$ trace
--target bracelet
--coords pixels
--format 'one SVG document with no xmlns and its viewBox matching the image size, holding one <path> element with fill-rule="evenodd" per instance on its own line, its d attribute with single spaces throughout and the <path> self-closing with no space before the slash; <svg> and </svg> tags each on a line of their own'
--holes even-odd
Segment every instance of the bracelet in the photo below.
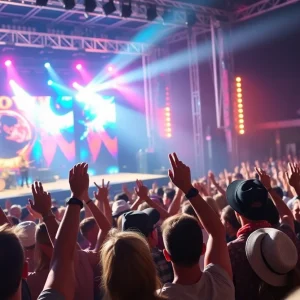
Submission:
<svg viewBox="0 0 300 300">
<path fill-rule="evenodd" d="M 87 205 L 91 202 L 94 202 L 90 199 L 87 203 L 86 201 L 86 205 Z"/>
</svg>

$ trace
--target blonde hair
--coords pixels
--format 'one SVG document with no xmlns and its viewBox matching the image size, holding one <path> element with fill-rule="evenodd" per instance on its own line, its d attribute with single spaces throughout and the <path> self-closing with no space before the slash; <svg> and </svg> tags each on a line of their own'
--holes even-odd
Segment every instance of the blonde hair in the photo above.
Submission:
<svg viewBox="0 0 300 300">
<path fill-rule="evenodd" d="M 102 282 L 104 290 L 111 300 L 125 300 L 129 299 L 134 300 L 153 300 L 166 299 L 157 295 L 156 290 L 162 287 L 157 274 L 156 268 L 151 255 L 149 246 L 146 240 L 140 235 L 134 232 L 120 232 L 113 230 L 101 250 L 102 278 Z"/>
</svg>

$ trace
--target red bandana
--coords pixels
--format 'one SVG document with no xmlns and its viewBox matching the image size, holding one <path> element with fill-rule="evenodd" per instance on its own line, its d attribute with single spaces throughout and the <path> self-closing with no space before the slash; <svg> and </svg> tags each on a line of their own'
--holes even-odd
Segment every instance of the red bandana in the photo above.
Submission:
<svg viewBox="0 0 300 300">
<path fill-rule="evenodd" d="M 270 223 L 264 220 L 262 221 L 256 221 L 249 223 L 245 225 L 239 229 L 236 236 L 239 237 L 241 235 L 245 234 L 249 234 L 257 230 L 257 229 L 264 228 L 268 228 L 272 227 Z"/>
</svg>

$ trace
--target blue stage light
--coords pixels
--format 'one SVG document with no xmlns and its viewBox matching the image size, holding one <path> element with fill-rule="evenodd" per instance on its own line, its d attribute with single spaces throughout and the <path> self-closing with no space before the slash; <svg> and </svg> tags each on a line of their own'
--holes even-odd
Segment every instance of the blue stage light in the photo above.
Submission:
<svg viewBox="0 0 300 300">
<path fill-rule="evenodd" d="M 48 69 L 49 67 L 50 69 L 50 64 L 51 63 L 47 62 L 44 64 L 44 67 Z"/>
<path fill-rule="evenodd" d="M 50 87 L 53 83 L 53 81 L 52 80 L 48 80 L 48 84 Z"/>
</svg>

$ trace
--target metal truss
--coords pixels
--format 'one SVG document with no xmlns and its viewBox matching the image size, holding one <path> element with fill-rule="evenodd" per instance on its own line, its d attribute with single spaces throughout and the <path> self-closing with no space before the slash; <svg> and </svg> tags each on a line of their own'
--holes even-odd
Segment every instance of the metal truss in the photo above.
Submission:
<svg viewBox="0 0 300 300">
<path fill-rule="evenodd" d="M 233 13 L 233 17 L 232 20 L 233 22 L 244 21 L 263 14 L 280 8 L 285 6 L 299 2 L 299 0 L 263 0 L 252 5 L 239 10 Z"/>
<path fill-rule="evenodd" d="M 88 18 L 75 21 L 71 17 L 76 14 L 86 15 L 84 6 L 81 2 L 77 3 L 74 9 L 67 11 L 63 8 L 62 1 L 56 0 L 49 1 L 47 7 L 37 7 L 35 4 L 35 0 L 0 0 L 1 7 L 0 10 L 0 15 L 20 17 L 22 23 L 23 23 L 29 20 L 51 20 L 54 24 L 63 22 L 68 23 L 76 23 L 82 25 L 96 25 L 103 26 L 110 28 L 111 25 L 99 24 L 98 21 L 106 17 L 102 9 L 102 5 L 108 1 L 105 0 L 97 0 L 98 6 L 94 12 L 88 14 Z M 117 27 L 117 24 L 123 25 L 131 21 L 136 21 L 144 23 L 148 23 L 146 15 L 149 4 L 156 4 L 158 15 L 161 16 L 166 9 L 171 9 L 173 18 L 167 25 L 170 26 L 180 26 L 184 28 L 186 20 L 186 12 L 191 10 L 195 11 L 197 19 L 196 27 L 200 28 L 205 27 L 205 28 L 209 27 L 209 20 L 211 16 L 228 18 L 228 12 L 225 11 L 198 5 L 169 0 L 156 0 L 152 1 L 146 0 L 141 0 L 139 1 L 132 1 L 132 16 L 124 20 L 120 15 L 120 9 L 122 1 L 115 1 L 117 11 L 111 15 L 108 16 L 108 18 L 121 20 L 120 22 L 116 21 L 114 27 Z M 7 5 L 11 6 L 28 7 L 33 9 L 24 16 L 19 12 L 2 12 Z M 63 14 L 53 19 L 50 14 L 49 17 L 44 14 L 40 17 L 39 13 L 43 10 L 61 11 Z M 162 23 L 162 18 L 158 18 L 154 23 Z"/>
<path fill-rule="evenodd" d="M 35 32 L 30 32 L 5 29 L 0 29 L 0 45 L 11 45 L 19 47 L 23 47 L 42 48 L 46 47 L 58 50 L 69 50 L 74 51 L 83 50 L 92 53 L 114 53 L 123 54 L 140 55 L 144 56 L 150 54 L 150 47 L 146 44 L 140 43 L 106 39 L 100 38 L 95 38 L 54 34 Z"/>
</svg>

